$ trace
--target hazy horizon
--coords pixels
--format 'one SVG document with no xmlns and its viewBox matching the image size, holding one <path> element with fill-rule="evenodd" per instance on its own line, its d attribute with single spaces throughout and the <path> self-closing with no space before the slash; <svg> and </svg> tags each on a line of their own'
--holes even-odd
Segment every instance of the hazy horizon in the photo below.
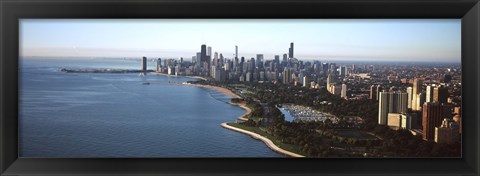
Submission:
<svg viewBox="0 0 480 176">
<path fill-rule="evenodd" d="M 143 56 L 150 58 L 177 58 L 182 57 L 188 61 L 199 51 L 202 44 L 212 47 L 212 53 L 217 52 L 227 58 L 232 58 L 235 51 L 235 44 L 239 49 L 239 57 L 250 58 L 262 53 L 265 59 L 273 59 L 275 54 L 281 56 L 289 51 L 290 42 L 294 42 L 294 54 L 297 59 L 306 60 L 406 62 L 410 61 L 421 62 L 461 62 L 461 21 L 457 19 L 330 19 L 299 19 L 289 20 L 257 19 L 253 20 L 239 19 L 213 19 L 209 20 L 193 19 L 161 19 L 157 20 L 143 19 L 124 19 L 120 20 L 100 19 L 67 20 L 57 19 L 21 19 L 20 24 L 20 57 L 85 57 L 108 58 L 139 58 Z"/>
</svg>

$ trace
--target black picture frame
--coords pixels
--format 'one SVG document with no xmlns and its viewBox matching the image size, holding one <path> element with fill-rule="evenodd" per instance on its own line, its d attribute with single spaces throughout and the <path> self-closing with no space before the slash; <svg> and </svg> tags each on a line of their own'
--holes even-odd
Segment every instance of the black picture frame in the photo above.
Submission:
<svg viewBox="0 0 480 176">
<path fill-rule="evenodd" d="M 479 102 L 480 34 L 480 4 L 478 0 L 321 0 L 256 0 L 177 0 L 135 1 L 103 0 L 99 1 L 87 0 L 41 0 L 37 1 L 25 0 L 0 0 L 0 9 L 1 28 L 0 35 L 0 146 L 0 175 L 7 175 L 479 175 L 479 119 Z M 463 100 L 462 104 L 463 124 L 462 158 L 419 158 L 415 159 L 369 158 L 364 159 L 332 158 L 319 159 L 309 158 L 297 159 L 255 158 L 170 158 L 154 159 L 146 158 L 96 159 L 82 158 L 18 158 L 18 67 L 19 45 L 19 22 L 20 18 L 108 18 L 261 18 L 286 18 L 291 19 L 310 18 L 351 18 L 355 19 L 372 18 L 457 18 L 462 20 L 462 68 Z"/>
</svg>

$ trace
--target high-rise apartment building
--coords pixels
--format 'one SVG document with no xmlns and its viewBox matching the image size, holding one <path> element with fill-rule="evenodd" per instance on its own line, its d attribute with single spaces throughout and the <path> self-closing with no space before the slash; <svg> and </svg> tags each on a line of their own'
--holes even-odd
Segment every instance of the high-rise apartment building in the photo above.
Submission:
<svg viewBox="0 0 480 176">
<path fill-rule="evenodd" d="M 435 127 L 437 127 L 441 125 L 443 119 L 446 118 L 452 118 L 451 109 L 450 105 L 444 104 L 442 104 L 438 102 L 425 102 L 423 105 L 423 115 L 422 119 L 423 125 L 423 137 L 421 137 L 425 140 L 434 140 L 435 132 Z"/>
<path fill-rule="evenodd" d="M 407 93 L 397 92 L 380 92 L 379 97 L 379 104 L 378 123 L 381 125 L 387 125 L 388 123 L 388 113 L 407 113 L 407 97 L 408 97 Z"/>
</svg>

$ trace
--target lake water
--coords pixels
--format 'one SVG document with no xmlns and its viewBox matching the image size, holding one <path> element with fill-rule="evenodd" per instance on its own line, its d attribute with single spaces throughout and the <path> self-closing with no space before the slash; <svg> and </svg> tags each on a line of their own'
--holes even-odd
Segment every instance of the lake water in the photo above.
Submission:
<svg viewBox="0 0 480 176">
<path fill-rule="evenodd" d="M 225 103 L 232 98 L 214 90 L 190 86 L 164 85 L 143 85 L 142 82 L 183 82 L 195 79 L 170 76 L 163 76 L 152 74 L 142 77 L 136 74 L 72 73 L 61 72 L 60 68 L 103 68 L 140 69 L 140 60 L 112 59 L 94 59 L 82 58 L 72 59 L 22 58 L 20 62 L 19 77 L 19 142 L 20 157 L 285 157 L 267 148 L 265 144 L 246 135 L 222 128 L 220 124 L 224 122 L 231 122 L 244 113 L 243 109 Z M 155 62 L 149 61 L 149 69 L 154 69 Z"/>
</svg>

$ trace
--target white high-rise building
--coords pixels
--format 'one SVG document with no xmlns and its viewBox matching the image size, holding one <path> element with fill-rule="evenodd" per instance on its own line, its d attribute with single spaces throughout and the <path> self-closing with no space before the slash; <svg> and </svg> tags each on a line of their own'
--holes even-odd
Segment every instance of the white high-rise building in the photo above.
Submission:
<svg viewBox="0 0 480 176">
<path fill-rule="evenodd" d="M 407 93 L 395 92 L 380 92 L 379 97 L 379 104 L 378 123 L 381 125 L 387 125 L 388 118 L 388 113 L 407 113 L 407 104 L 408 104 L 407 100 L 408 96 Z"/>
<path fill-rule="evenodd" d="M 407 87 L 406 91 L 407 91 L 408 96 L 407 97 L 408 105 L 406 106 L 410 109 L 412 108 L 412 104 L 413 92 L 413 88 L 411 87 Z"/>
<path fill-rule="evenodd" d="M 341 97 L 346 99 L 347 97 L 347 93 L 346 95 L 347 89 L 347 85 L 346 84 L 342 84 Z"/>
<path fill-rule="evenodd" d="M 308 83 L 308 77 L 307 76 L 303 76 L 303 87 L 307 87 Z"/>
</svg>

